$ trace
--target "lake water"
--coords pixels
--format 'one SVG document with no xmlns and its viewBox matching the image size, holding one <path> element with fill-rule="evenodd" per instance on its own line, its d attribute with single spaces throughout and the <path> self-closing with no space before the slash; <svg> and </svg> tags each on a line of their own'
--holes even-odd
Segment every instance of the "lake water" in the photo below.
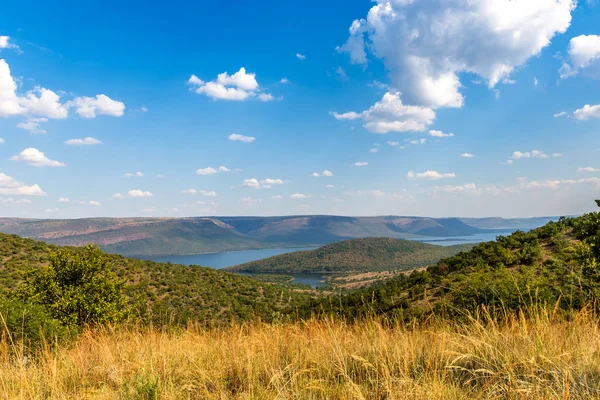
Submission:
<svg viewBox="0 0 600 400">
<path fill-rule="evenodd" d="M 141 258 L 159 262 L 169 262 L 177 264 L 190 265 L 199 265 L 216 269 L 220 269 L 286 253 L 305 250 L 311 250 L 315 248 L 307 247 L 309 248 L 286 248 L 254 250 L 230 252 L 189 255 L 156 256 L 154 257 L 141 257 Z M 412 239 L 420 242 L 446 246 L 495 240 L 497 235 L 506 235 L 512 232 L 508 230 L 503 232 L 483 233 L 469 236 L 449 237 L 422 238 Z M 300 283 L 307 284 L 313 287 L 317 287 L 325 285 L 322 274 L 285 274 L 284 275 L 294 276 L 294 283 Z"/>
<path fill-rule="evenodd" d="M 220 269 L 286 253 L 305 250 L 313 250 L 314 246 L 305 248 L 285 248 L 271 249 L 253 250 L 230 252 L 189 255 L 156 256 L 140 257 L 141 258 L 159 262 L 169 262 L 177 264 L 190 265 L 197 265 L 216 269 Z M 290 273 L 285 275 L 294 277 L 293 283 L 307 284 L 314 288 L 325 285 L 322 274 Z M 251 276 L 253 273 L 242 273 L 241 275 Z"/>
<path fill-rule="evenodd" d="M 509 235 L 516 230 L 503 230 L 499 231 L 482 233 L 467 236 L 445 237 L 433 237 L 410 239 L 411 240 L 432 244 L 444 246 L 448 246 L 461 244 L 478 243 L 496 240 L 496 237 L 501 235 L 504 236 Z"/>
</svg>

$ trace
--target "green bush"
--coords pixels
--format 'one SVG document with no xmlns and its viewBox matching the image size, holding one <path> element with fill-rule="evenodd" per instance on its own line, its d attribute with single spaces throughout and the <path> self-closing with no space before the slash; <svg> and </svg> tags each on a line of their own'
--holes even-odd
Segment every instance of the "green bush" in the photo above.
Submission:
<svg viewBox="0 0 600 400">
<path fill-rule="evenodd" d="M 54 318 L 61 321 L 65 326 L 82 328 L 83 326 L 119 322 L 123 320 L 126 314 L 126 303 L 123 294 L 124 281 L 118 279 L 115 274 L 111 271 L 108 259 L 102 251 L 96 246 L 89 245 L 81 251 L 74 251 L 66 249 L 60 249 L 51 255 L 51 261 L 49 266 L 29 271 L 26 275 L 25 282 L 17 292 L 17 296 L 22 300 L 45 307 L 49 314 Z"/>
<path fill-rule="evenodd" d="M 45 341 L 50 343 L 64 340 L 68 335 L 68 330 L 64 327 L 60 321 L 55 319 L 47 312 L 43 306 L 31 304 L 27 304 L 17 299 L 0 298 L 0 337 L 18 347 L 21 344 L 25 344 L 24 348 L 34 348 L 41 344 Z"/>
</svg>

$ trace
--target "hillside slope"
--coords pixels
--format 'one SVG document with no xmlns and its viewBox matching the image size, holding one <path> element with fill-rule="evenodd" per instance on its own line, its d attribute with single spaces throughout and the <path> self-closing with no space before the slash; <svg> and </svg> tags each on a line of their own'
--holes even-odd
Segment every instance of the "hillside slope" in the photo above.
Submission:
<svg viewBox="0 0 600 400">
<path fill-rule="evenodd" d="M 116 255 L 105 255 L 110 259 L 111 266 L 118 276 L 126 280 L 126 293 L 129 303 L 142 320 L 157 323 L 184 323 L 190 320 L 215 324 L 232 321 L 232 319 L 247 320 L 255 316 L 268 321 L 274 313 L 293 309 L 301 299 L 301 295 L 291 292 L 286 288 L 260 282 L 234 274 L 197 266 L 190 267 L 166 263 L 159 263 L 127 258 Z M 12 235 L 0 234 L 0 295 L 16 288 L 21 280 L 23 272 L 31 268 L 37 268 L 48 263 L 51 253 L 58 247 L 44 243 Z M 81 251 L 77 247 L 71 251 Z"/>
<path fill-rule="evenodd" d="M 0 232 L 18 235 L 60 245 L 79 246 L 95 242 L 105 251 L 125 255 L 142 255 L 146 256 L 188 254 L 281 247 L 295 247 L 318 246 L 348 239 L 374 237 L 406 238 L 420 236 L 465 236 L 489 231 L 472 227 L 455 218 L 438 219 L 423 217 L 393 217 L 288 216 L 283 217 L 137 218 L 92 218 L 68 220 L 47 220 L 0 218 Z"/>
<path fill-rule="evenodd" d="M 454 255 L 461 251 L 471 249 L 471 245 L 448 246 L 446 247 L 404 240 L 387 238 L 369 238 L 365 239 L 353 239 L 327 245 L 315 250 L 303 251 L 284 254 L 227 268 L 226 270 L 236 272 L 266 272 L 289 273 L 360 272 L 388 270 L 407 270 L 436 263 L 440 259 Z"/>
<path fill-rule="evenodd" d="M 587 307 L 597 309 L 600 303 L 600 213 L 592 213 L 576 218 L 563 218 L 527 233 L 519 231 L 495 241 L 478 244 L 473 249 L 439 261 L 433 266 L 385 281 L 368 288 L 323 299 L 315 299 L 307 314 L 324 311 L 352 318 L 373 313 L 404 318 L 434 315 L 459 316 L 478 310 L 483 304 L 490 313 L 502 313 L 531 307 L 550 306 L 556 309 L 577 310 Z"/>
</svg>

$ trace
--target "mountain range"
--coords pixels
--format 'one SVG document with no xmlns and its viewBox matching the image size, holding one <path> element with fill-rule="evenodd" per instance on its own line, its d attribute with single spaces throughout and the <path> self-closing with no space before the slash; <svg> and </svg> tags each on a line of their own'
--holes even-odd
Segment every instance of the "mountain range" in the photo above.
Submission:
<svg viewBox="0 0 600 400">
<path fill-rule="evenodd" d="M 401 239 L 427 237 L 465 236 L 505 229 L 530 228 L 541 225 L 548 220 L 538 219 L 517 219 L 507 220 L 500 218 L 474 219 L 389 216 L 367 217 L 355 217 L 311 215 L 305 216 L 261 217 L 200 217 L 178 218 L 95 218 L 73 219 L 34 219 L 0 218 L 0 232 L 17 235 L 60 245 L 79 246 L 94 242 L 104 250 L 111 253 L 146 256 L 191 254 L 268 248 L 318 246 L 349 239 L 372 237 L 384 237 Z"/>
</svg>

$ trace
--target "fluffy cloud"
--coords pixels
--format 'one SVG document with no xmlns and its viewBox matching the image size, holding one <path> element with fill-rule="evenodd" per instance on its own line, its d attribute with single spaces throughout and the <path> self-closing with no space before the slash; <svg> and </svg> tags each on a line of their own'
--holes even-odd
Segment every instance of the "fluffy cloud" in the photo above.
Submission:
<svg viewBox="0 0 600 400">
<path fill-rule="evenodd" d="M 466 158 L 471 158 L 476 157 L 472 154 L 470 153 L 465 153 L 461 154 L 461 157 Z"/>
<path fill-rule="evenodd" d="M 18 124 L 19 128 L 27 130 L 33 133 L 46 133 L 40 127 L 40 123 L 45 122 L 49 119 L 66 119 L 69 114 L 69 109 L 74 108 L 81 117 L 91 118 L 100 115 L 122 116 L 125 107 L 123 103 L 111 99 L 105 95 L 98 95 L 94 98 L 88 97 L 79 97 L 61 104 L 60 95 L 53 91 L 40 86 L 36 87 L 22 96 L 17 94 L 17 85 L 11 74 L 10 68 L 5 60 L 0 60 L 0 117 L 20 115 L 27 117 L 25 121 Z"/>
<path fill-rule="evenodd" d="M 250 179 L 245 179 L 242 184 L 241 186 L 244 187 L 256 188 L 257 189 L 261 188 L 261 186 L 259 182 L 256 178 L 252 178 Z"/>
<path fill-rule="evenodd" d="M 599 169 L 592 167 L 580 167 L 576 169 L 578 170 L 576 171 L 581 172 L 598 172 L 599 170 Z"/>
<path fill-rule="evenodd" d="M 371 8 L 366 18 L 354 21 L 351 26 L 349 39 L 339 50 L 349 53 L 352 63 L 367 63 L 366 51 L 383 61 L 388 70 L 393 87 L 403 92 L 409 103 L 435 107 L 462 107 L 464 99 L 460 91 L 462 85 L 459 76 L 463 72 L 473 73 L 486 80 L 489 87 L 494 88 L 499 82 L 508 80 L 512 72 L 531 57 L 540 53 L 557 33 L 564 33 L 571 23 L 571 12 L 575 6 L 575 0 L 544 0 L 512 1 L 482 0 L 478 1 L 460 0 L 449 0 L 441 3 L 435 0 L 410 1 L 406 0 L 376 0 L 376 5 Z"/>
<path fill-rule="evenodd" d="M 267 189 L 272 187 L 272 186 L 284 184 L 285 182 L 284 180 L 271 178 L 267 178 L 263 180 L 259 181 L 255 178 L 245 179 L 240 187 L 246 187 L 258 189 Z"/>
<path fill-rule="evenodd" d="M 289 196 L 292 199 L 307 199 L 311 197 L 311 195 L 299 193 L 296 193 Z"/>
<path fill-rule="evenodd" d="M 125 195 L 123 195 L 119 193 L 114 194 L 112 197 L 120 199 L 127 197 L 132 198 L 153 197 L 152 193 L 148 191 L 144 191 L 137 189 L 133 190 L 128 191 Z"/>
<path fill-rule="evenodd" d="M 4 143 L 4 139 L 2 138 L 0 138 L 0 144 Z"/>
<path fill-rule="evenodd" d="M 37 184 L 31 185 L 27 185 L 5 174 L 0 172 L 0 195 L 11 195 L 34 196 L 45 196 L 46 194 Z"/>
<path fill-rule="evenodd" d="M 64 167 L 66 164 L 56 161 L 52 160 L 46 157 L 44 153 L 34 148 L 25 148 L 22 152 L 10 158 L 14 161 L 23 161 L 32 166 L 37 167 Z"/>
<path fill-rule="evenodd" d="M 371 153 L 378 153 L 379 151 L 379 149 L 377 148 L 372 148 L 368 151 Z"/>
<path fill-rule="evenodd" d="M 568 52 L 570 63 L 566 63 L 561 67 L 560 72 L 561 79 L 576 75 L 581 71 L 593 77 L 600 78 L 600 35 L 581 35 L 571 39 L 570 42 Z"/>
<path fill-rule="evenodd" d="M 557 113 L 553 114 L 553 117 L 556 118 L 562 117 L 567 115 L 567 112 L 562 111 L 562 112 Z"/>
<path fill-rule="evenodd" d="M 441 131 L 437 130 L 430 130 L 429 132 L 429 136 L 441 138 L 452 137 L 456 136 L 453 134 L 455 133 L 445 133 Z"/>
<path fill-rule="evenodd" d="M 314 177 L 318 177 L 322 176 L 327 177 L 332 177 L 333 175 L 332 171 L 326 170 L 321 173 L 315 172 L 311 175 Z"/>
<path fill-rule="evenodd" d="M 573 114 L 574 118 L 581 120 L 600 119 L 600 104 L 596 105 L 586 105 L 582 108 L 576 110 Z"/>
<path fill-rule="evenodd" d="M 41 117 L 45 117 L 53 119 L 62 119 L 67 118 L 68 114 L 67 106 L 60 103 L 60 96 L 51 90 L 37 86 L 23 97 L 19 97 L 19 104 L 27 110 L 27 114 Z"/>
<path fill-rule="evenodd" d="M 66 197 L 62 197 L 58 199 L 58 202 L 65 203 L 69 203 L 70 201 L 70 199 Z"/>
<path fill-rule="evenodd" d="M 26 109 L 19 104 L 19 99 L 16 92 L 17 88 L 17 85 L 10 72 L 10 68 L 4 59 L 0 59 L 0 117 L 4 117 L 25 114 Z"/>
<path fill-rule="evenodd" d="M 255 141 L 256 139 L 255 137 L 247 136 L 239 134 L 232 134 L 228 136 L 228 139 L 232 141 L 240 141 L 246 143 L 251 143 Z"/>
<path fill-rule="evenodd" d="M 218 173 L 218 172 L 215 168 L 209 167 L 205 168 L 196 170 L 196 174 L 199 175 L 209 175 Z"/>
<path fill-rule="evenodd" d="M 136 172 L 134 173 L 126 173 L 125 172 L 124 177 L 142 177 L 145 175 L 141 172 Z"/>
<path fill-rule="evenodd" d="M 361 119 L 364 123 L 364 128 L 373 133 L 385 134 L 391 132 L 423 131 L 434 122 L 436 114 L 432 109 L 425 107 L 403 105 L 400 92 L 389 92 L 384 94 L 383 98 L 368 109 L 360 113 L 354 112 L 348 112 L 341 114 L 332 111 L 331 115 L 338 120 L 352 120 Z"/>
<path fill-rule="evenodd" d="M 124 103 L 114 100 L 103 94 L 99 94 L 95 98 L 89 97 L 78 97 L 73 100 L 66 103 L 66 106 L 70 108 L 73 107 L 79 115 L 84 118 L 94 118 L 98 115 L 103 115 L 119 117 L 124 114 L 125 107 Z"/>
<path fill-rule="evenodd" d="M 245 68 L 241 67 L 239 71 L 230 76 L 227 72 L 219 74 L 215 81 L 206 82 L 200 79 L 196 75 L 192 75 L 188 81 L 189 85 L 193 86 L 196 93 L 205 95 L 215 100 L 243 101 L 257 96 L 262 101 L 269 101 L 274 99 L 272 95 L 265 93 L 260 93 L 260 88 L 256 78 L 256 74 L 252 73 L 247 73 Z"/>
<path fill-rule="evenodd" d="M 299 60 L 303 60 L 302 61 L 306 59 L 306 56 L 302 54 L 298 53 L 297 52 L 296 56 Z"/>
<path fill-rule="evenodd" d="M 88 205 L 95 206 L 101 206 L 101 203 L 93 200 L 91 200 L 87 202 Z"/>
<path fill-rule="evenodd" d="M 260 182 L 263 187 L 268 188 L 274 185 L 280 185 L 285 183 L 286 182 L 280 179 L 266 178 L 268 179 L 265 179 Z"/>
<path fill-rule="evenodd" d="M 0 49 L 15 48 L 19 48 L 16 45 L 10 42 L 10 37 L 8 36 L 0 36 Z"/>
<path fill-rule="evenodd" d="M 102 144 L 102 142 L 94 138 L 90 137 L 85 137 L 87 138 L 79 139 L 72 139 L 65 141 L 64 145 L 78 146 L 93 145 L 97 145 Z"/>
<path fill-rule="evenodd" d="M 362 167 L 367 166 L 370 164 L 367 162 L 357 162 L 353 164 L 353 165 L 357 167 Z"/>
<path fill-rule="evenodd" d="M 412 171 L 408 172 L 407 177 L 412 180 L 416 179 L 421 180 L 438 180 L 446 178 L 455 178 L 455 173 L 441 173 L 434 171 L 429 170 L 422 173 L 415 173 Z"/>
</svg>

